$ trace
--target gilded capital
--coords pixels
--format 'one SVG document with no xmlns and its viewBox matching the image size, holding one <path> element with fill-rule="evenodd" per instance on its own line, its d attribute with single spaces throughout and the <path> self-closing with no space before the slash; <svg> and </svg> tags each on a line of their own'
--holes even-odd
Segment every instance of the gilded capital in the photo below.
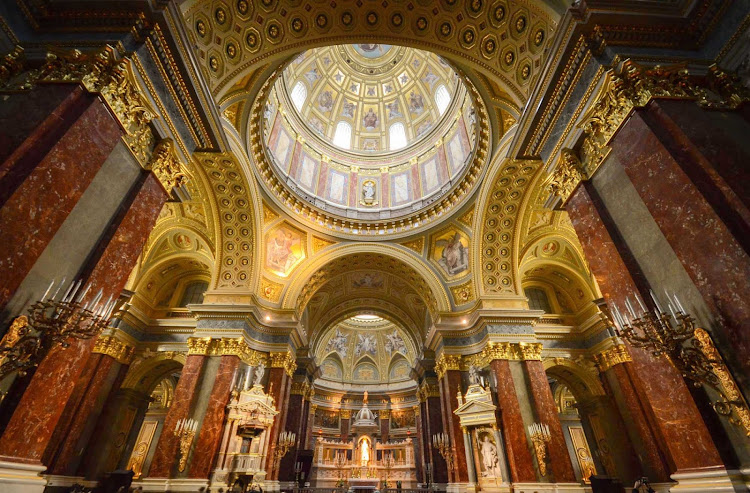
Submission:
<svg viewBox="0 0 750 493">
<path fill-rule="evenodd" d="M 113 336 L 99 336 L 96 341 L 92 353 L 103 354 L 111 357 L 122 364 L 129 365 L 133 360 L 135 351 L 134 347 Z"/>
<path fill-rule="evenodd" d="M 632 361 L 631 357 L 625 345 L 620 344 L 611 347 L 598 354 L 593 355 L 600 372 L 604 372 L 616 365 Z"/>
<path fill-rule="evenodd" d="M 550 181 L 548 185 L 548 190 L 551 195 L 559 198 L 562 204 L 566 202 L 583 178 L 581 172 L 581 164 L 576 152 L 568 148 L 563 148 L 556 166 L 552 172 Z"/>
<path fill-rule="evenodd" d="M 518 348 L 520 355 L 519 359 L 526 360 L 534 360 L 541 361 L 542 357 L 541 356 L 543 347 L 541 343 L 519 343 Z"/>
<path fill-rule="evenodd" d="M 272 368 L 283 368 L 290 377 L 293 376 L 295 370 L 297 366 L 296 364 L 294 355 L 290 352 L 273 352 L 269 354 L 269 366 Z"/>
<path fill-rule="evenodd" d="M 211 337 L 205 337 L 201 338 L 195 337 L 190 337 L 187 342 L 188 346 L 188 355 L 208 355 L 211 349 L 212 341 Z"/>
<path fill-rule="evenodd" d="M 438 379 L 442 379 L 442 378 L 448 370 L 461 370 L 461 355 L 450 355 L 443 353 L 436 362 L 435 367 L 435 372 L 437 373 Z"/>
<path fill-rule="evenodd" d="M 173 140 L 168 137 L 159 141 L 155 147 L 146 168 L 152 171 L 159 181 L 167 193 L 171 193 L 173 188 L 181 186 L 187 179 L 180 161 L 177 156 L 176 147 Z"/>
<path fill-rule="evenodd" d="M 340 409 L 340 415 L 341 419 L 350 419 L 351 417 L 351 410 L 346 409 L 342 409 L 341 411 Z"/>
<path fill-rule="evenodd" d="M 384 410 L 379 411 L 379 417 L 382 419 L 389 419 L 391 415 L 391 410 L 386 409 L 382 409 Z"/>
<path fill-rule="evenodd" d="M 308 393 L 309 385 L 307 381 L 303 381 L 301 382 L 293 382 L 291 388 L 291 395 L 300 395 L 304 396 Z"/>
</svg>

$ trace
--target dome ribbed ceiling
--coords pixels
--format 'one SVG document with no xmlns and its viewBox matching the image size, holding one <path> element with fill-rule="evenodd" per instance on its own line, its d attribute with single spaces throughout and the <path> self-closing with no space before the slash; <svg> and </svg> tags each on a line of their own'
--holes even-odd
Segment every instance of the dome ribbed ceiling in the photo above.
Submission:
<svg viewBox="0 0 750 493">
<path fill-rule="evenodd" d="M 294 105 L 301 120 L 307 124 L 311 131 L 340 149 L 364 152 L 370 155 L 399 149 L 399 143 L 392 140 L 388 130 L 395 124 L 401 123 L 407 145 L 426 137 L 443 119 L 452 116 L 447 107 L 457 95 L 458 79 L 452 68 L 436 55 L 424 51 L 382 44 L 357 44 L 332 46 L 303 52 L 284 72 L 283 79 L 286 90 L 291 92 Z M 351 131 L 343 142 L 336 142 L 336 132 L 342 123 L 348 125 Z M 438 108 L 438 99 L 443 106 Z"/>
</svg>

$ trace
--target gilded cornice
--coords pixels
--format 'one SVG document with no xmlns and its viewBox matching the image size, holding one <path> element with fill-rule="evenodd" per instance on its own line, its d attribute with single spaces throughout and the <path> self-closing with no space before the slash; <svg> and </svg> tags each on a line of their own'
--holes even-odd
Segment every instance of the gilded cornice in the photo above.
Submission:
<svg viewBox="0 0 750 493">
<path fill-rule="evenodd" d="M 92 352 L 94 353 L 107 355 L 113 358 L 118 362 L 125 365 L 129 365 L 133 360 L 135 353 L 135 348 L 114 336 L 108 336 L 100 335 L 96 341 Z"/>
<path fill-rule="evenodd" d="M 600 372 L 604 372 L 616 365 L 632 361 L 632 359 L 625 345 L 618 344 L 610 347 L 600 353 L 594 355 L 594 360 L 595 360 Z"/>
</svg>

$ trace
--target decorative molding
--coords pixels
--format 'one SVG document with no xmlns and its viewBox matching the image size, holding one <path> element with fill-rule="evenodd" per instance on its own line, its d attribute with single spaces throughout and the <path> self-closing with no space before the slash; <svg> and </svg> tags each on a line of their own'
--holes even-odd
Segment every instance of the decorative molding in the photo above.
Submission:
<svg viewBox="0 0 750 493">
<path fill-rule="evenodd" d="M 561 204 L 564 205 L 582 180 L 581 167 L 581 163 L 576 153 L 571 149 L 567 148 L 563 148 L 556 166 L 552 172 L 547 188 L 550 194 L 554 197 L 559 199 Z"/>
<path fill-rule="evenodd" d="M 471 279 L 464 283 L 450 288 L 454 301 L 455 305 L 460 305 L 468 303 L 476 299 L 474 290 L 473 285 L 473 281 Z"/>
<path fill-rule="evenodd" d="M 266 357 L 265 353 L 250 348 L 247 343 L 243 338 L 227 338 L 213 339 L 210 337 L 190 337 L 188 340 L 188 355 L 223 356 L 238 356 L 242 361 L 251 366 L 255 366 L 265 361 Z"/>
<path fill-rule="evenodd" d="M 481 352 L 463 357 L 463 368 L 467 368 L 471 366 L 476 366 L 480 368 L 486 368 L 493 360 L 541 361 L 543 346 L 541 343 L 532 343 L 488 342 Z"/>
</svg>

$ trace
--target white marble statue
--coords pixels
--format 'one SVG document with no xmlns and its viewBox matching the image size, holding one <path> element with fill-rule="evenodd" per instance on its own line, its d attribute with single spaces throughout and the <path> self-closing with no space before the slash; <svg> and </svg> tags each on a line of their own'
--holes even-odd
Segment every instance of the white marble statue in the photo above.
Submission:
<svg viewBox="0 0 750 493">
<path fill-rule="evenodd" d="M 474 385 L 476 384 L 480 384 L 480 379 L 478 367 L 474 365 L 470 365 L 469 370 L 469 376 L 470 384 Z"/>
<path fill-rule="evenodd" d="M 261 383 L 265 370 L 265 366 L 263 362 L 260 362 L 254 369 L 253 381 L 253 385 L 261 385 Z"/>
<path fill-rule="evenodd" d="M 496 446 L 490 440 L 489 435 L 485 434 L 480 446 L 480 452 L 482 459 L 483 469 L 484 469 L 483 473 L 485 476 L 500 477 L 501 473 L 499 463 L 499 459 Z"/>
</svg>

